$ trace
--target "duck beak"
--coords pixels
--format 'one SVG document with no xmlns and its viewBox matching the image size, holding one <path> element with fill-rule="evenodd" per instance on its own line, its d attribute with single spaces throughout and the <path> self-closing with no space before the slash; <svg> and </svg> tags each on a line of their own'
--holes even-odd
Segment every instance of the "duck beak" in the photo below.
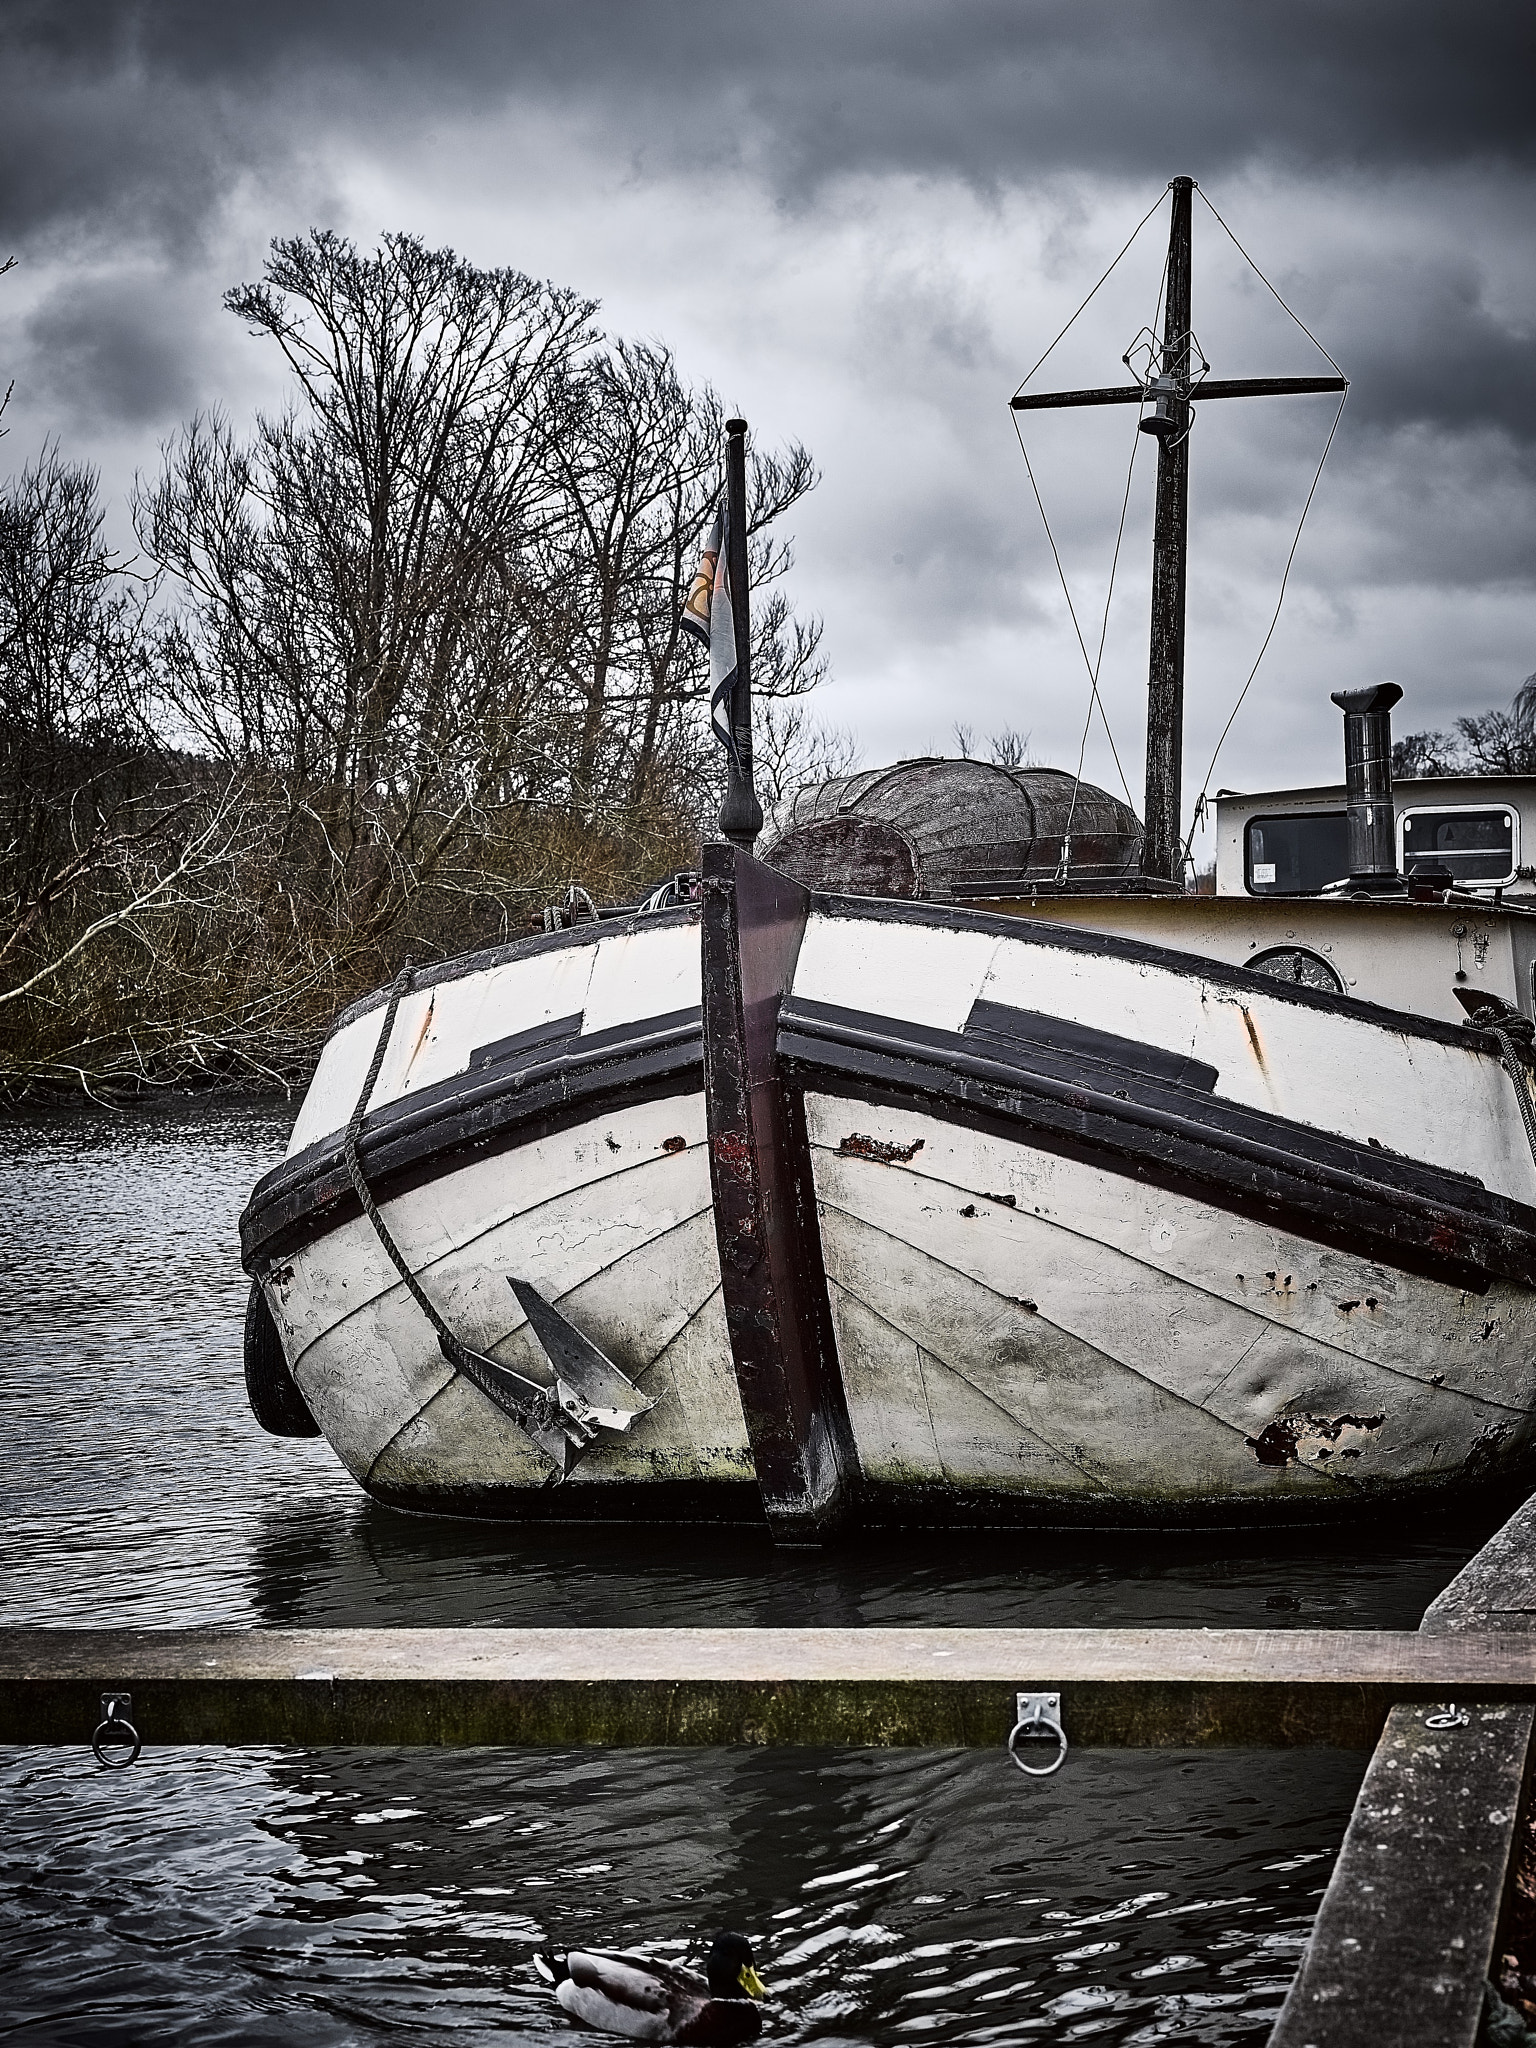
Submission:
<svg viewBox="0 0 1536 2048">
<path fill-rule="evenodd" d="M 744 1964 L 738 1973 L 738 1982 L 746 1995 L 753 1999 L 762 1999 L 766 1995 L 764 1986 L 751 1964 Z"/>
</svg>

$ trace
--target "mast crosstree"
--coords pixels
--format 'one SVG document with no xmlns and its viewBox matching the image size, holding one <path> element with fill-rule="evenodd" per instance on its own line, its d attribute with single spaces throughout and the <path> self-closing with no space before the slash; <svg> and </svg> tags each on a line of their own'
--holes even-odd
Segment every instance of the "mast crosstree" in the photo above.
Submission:
<svg viewBox="0 0 1536 2048">
<path fill-rule="evenodd" d="M 1156 412 L 1141 421 L 1141 430 L 1156 436 L 1159 446 L 1155 505 L 1142 874 L 1170 882 L 1182 881 L 1181 800 L 1188 521 L 1188 441 L 1193 390 L 1203 402 L 1208 399 L 1345 392 L 1348 380 L 1341 376 L 1192 379 L 1192 177 L 1171 180 L 1172 201 L 1163 340 L 1143 384 L 1014 396 L 1010 404 L 1015 412 L 1156 401 Z"/>
</svg>

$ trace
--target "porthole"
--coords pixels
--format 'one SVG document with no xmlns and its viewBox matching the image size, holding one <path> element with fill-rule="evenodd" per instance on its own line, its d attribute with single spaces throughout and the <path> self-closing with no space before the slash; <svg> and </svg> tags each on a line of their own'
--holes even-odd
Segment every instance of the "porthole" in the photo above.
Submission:
<svg viewBox="0 0 1536 2048">
<path fill-rule="evenodd" d="M 1284 946 L 1264 949 L 1253 955 L 1246 964 L 1250 970 L 1265 974 L 1288 984 L 1340 994 L 1344 994 L 1344 981 L 1334 967 L 1318 954 L 1304 947 Z"/>
</svg>

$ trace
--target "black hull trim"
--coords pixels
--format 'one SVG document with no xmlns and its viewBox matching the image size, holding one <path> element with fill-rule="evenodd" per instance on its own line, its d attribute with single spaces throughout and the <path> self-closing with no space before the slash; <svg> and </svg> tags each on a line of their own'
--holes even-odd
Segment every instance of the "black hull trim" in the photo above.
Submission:
<svg viewBox="0 0 1536 2048">
<path fill-rule="evenodd" d="M 780 1017 L 779 1052 L 797 1087 L 926 1113 L 1088 1163 L 1284 1229 L 1295 1235 L 1481 1295 L 1495 1279 L 1536 1287 L 1536 1210 L 1485 1190 L 1479 1182 L 1217 1098 L 1197 1086 L 1180 1086 L 1074 1055 L 1073 1047 L 948 1033 L 804 1001 L 785 1003 Z"/>
<path fill-rule="evenodd" d="M 581 1039 L 579 1018 L 567 1019 L 532 1046 L 507 1041 L 476 1052 L 468 1072 L 405 1097 L 368 1117 L 359 1140 L 360 1163 L 375 1198 L 382 1203 L 461 1166 L 641 1102 L 699 1093 L 703 1085 L 702 1031 L 698 1009 L 630 1024 Z M 253 1275 L 362 1213 L 343 1156 L 343 1134 L 340 1130 L 281 1164 L 259 1182 L 240 1221 L 242 1264 Z"/>
</svg>

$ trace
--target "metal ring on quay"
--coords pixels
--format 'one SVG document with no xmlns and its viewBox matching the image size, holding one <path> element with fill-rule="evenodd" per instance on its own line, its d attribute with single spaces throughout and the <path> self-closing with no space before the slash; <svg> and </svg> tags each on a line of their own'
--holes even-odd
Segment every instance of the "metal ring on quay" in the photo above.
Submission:
<svg viewBox="0 0 1536 2048">
<path fill-rule="evenodd" d="M 1054 1774 L 1065 1762 L 1069 1745 L 1060 1717 L 1060 1694 L 1016 1694 L 1016 1721 L 1007 1741 L 1007 1750 L 1016 1766 L 1027 1775 L 1038 1778 Z M 1057 1753 L 1049 1763 L 1037 1766 L 1025 1762 L 1015 1745 L 1021 1734 L 1052 1736 L 1058 1744 Z"/>
<path fill-rule="evenodd" d="M 142 1749 L 142 1741 L 134 1725 L 120 1714 L 117 1699 L 109 1699 L 105 1716 L 92 1733 L 91 1748 L 99 1763 L 109 1769 L 126 1768 L 138 1759 Z M 102 1738 L 112 1730 L 121 1731 L 128 1739 L 128 1744 L 115 1743 L 110 1746 L 118 1754 L 108 1754 Z M 121 1753 L 126 1746 L 127 1754 Z"/>
<path fill-rule="evenodd" d="M 1430 1714 L 1425 1717 L 1424 1726 L 1428 1729 L 1439 1731 L 1469 1725 L 1471 1717 L 1466 1710 L 1457 1708 L 1454 1702 L 1450 1702 L 1445 1710 Z"/>
</svg>

